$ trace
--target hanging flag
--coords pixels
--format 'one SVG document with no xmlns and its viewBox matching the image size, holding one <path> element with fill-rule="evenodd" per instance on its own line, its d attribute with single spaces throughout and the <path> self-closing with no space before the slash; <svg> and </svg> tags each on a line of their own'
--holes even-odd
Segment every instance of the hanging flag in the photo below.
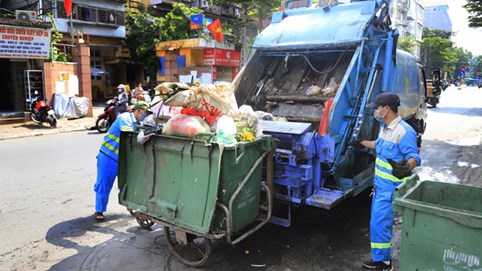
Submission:
<svg viewBox="0 0 482 271">
<path fill-rule="evenodd" d="M 208 29 L 214 37 L 218 42 L 222 42 L 224 39 L 223 33 L 222 32 L 221 23 L 219 18 L 217 18 L 217 19 L 213 21 L 214 22 L 207 26 Z"/>
<path fill-rule="evenodd" d="M 190 15 L 190 30 L 198 30 L 202 28 L 203 22 L 203 15 L 201 14 Z"/>
<path fill-rule="evenodd" d="M 67 17 L 71 16 L 72 12 L 72 0 L 64 0 L 64 6 L 66 13 Z"/>
</svg>

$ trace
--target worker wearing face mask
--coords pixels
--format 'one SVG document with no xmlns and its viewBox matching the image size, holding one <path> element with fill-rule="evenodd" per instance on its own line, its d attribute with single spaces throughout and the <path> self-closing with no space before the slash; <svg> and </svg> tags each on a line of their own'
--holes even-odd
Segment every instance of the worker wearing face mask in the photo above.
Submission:
<svg viewBox="0 0 482 271">
<path fill-rule="evenodd" d="M 421 159 L 418 152 L 416 132 L 398 115 L 398 108 L 400 105 L 400 99 L 398 95 L 386 92 L 376 96 L 374 103 L 367 105 L 368 108 L 375 109 L 374 114 L 374 118 L 381 123 L 381 128 L 378 139 L 374 141 L 366 141 L 362 140 L 356 142 L 357 148 L 363 147 L 374 149 L 376 153 L 374 183 L 374 196 L 372 201 L 370 227 L 370 235 L 372 254 L 372 260 L 363 263 L 364 268 L 375 270 L 392 270 L 391 251 L 392 226 L 395 214 L 392 208 L 392 204 L 393 194 L 396 187 L 408 179 L 415 167 L 421 164 Z"/>
</svg>

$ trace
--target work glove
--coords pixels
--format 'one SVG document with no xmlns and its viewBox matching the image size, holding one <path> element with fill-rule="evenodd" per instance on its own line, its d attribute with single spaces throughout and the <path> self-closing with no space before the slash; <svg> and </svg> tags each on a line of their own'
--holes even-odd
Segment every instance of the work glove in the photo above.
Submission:
<svg viewBox="0 0 482 271">
<path fill-rule="evenodd" d="M 409 165 L 405 159 L 404 159 L 399 162 L 398 163 L 391 159 L 387 159 L 387 160 L 390 164 L 392 167 L 392 175 L 399 179 L 404 179 L 402 178 L 408 177 L 412 175 L 412 170 L 411 170 Z"/>
<path fill-rule="evenodd" d="M 152 133 L 148 135 L 145 135 L 143 130 L 141 130 L 138 135 L 137 138 L 138 143 L 143 144 L 149 140 L 153 134 Z"/>
<path fill-rule="evenodd" d="M 362 145 L 361 142 L 362 141 L 364 140 L 357 139 L 359 140 L 355 140 L 350 143 L 350 144 L 355 150 L 359 150 L 364 148 L 366 147 Z"/>
</svg>

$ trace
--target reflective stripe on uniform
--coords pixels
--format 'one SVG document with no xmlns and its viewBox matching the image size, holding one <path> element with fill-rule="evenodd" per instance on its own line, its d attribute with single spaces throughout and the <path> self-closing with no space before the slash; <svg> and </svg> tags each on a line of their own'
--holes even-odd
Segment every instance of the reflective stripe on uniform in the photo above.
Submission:
<svg viewBox="0 0 482 271">
<path fill-rule="evenodd" d="M 391 248 L 391 242 L 387 243 L 373 243 L 372 241 L 371 246 L 371 248 L 380 249 L 387 249 Z"/>
<path fill-rule="evenodd" d="M 130 126 L 122 126 L 121 129 L 121 131 L 132 131 L 132 127 Z"/>
<path fill-rule="evenodd" d="M 379 158 L 376 158 L 376 159 L 375 163 L 379 166 L 386 169 L 391 171 L 394 168 L 387 162 L 386 162 Z"/>
<path fill-rule="evenodd" d="M 119 143 L 119 138 L 112 134 L 108 133 L 107 135 L 106 133 L 106 136 L 118 143 Z"/>
<path fill-rule="evenodd" d="M 409 177 L 406 177 L 402 179 L 399 179 L 392 175 L 386 172 L 384 172 L 376 168 L 375 169 L 375 175 L 376 175 L 384 179 L 390 180 L 390 181 L 399 183 L 404 182 L 407 180 L 408 180 Z"/>
<path fill-rule="evenodd" d="M 102 144 L 104 146 L 110 150 L 114 152 L 118 155 L 119 152 L 117 148 L 116 150 L 116 148 L 105 141 L 103 141 Z"/>
</svg>

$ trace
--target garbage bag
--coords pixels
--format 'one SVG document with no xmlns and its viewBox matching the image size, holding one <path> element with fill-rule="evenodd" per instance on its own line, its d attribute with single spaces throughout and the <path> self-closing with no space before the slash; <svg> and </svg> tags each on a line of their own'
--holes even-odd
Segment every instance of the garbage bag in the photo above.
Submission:
<svg viewBox="0 0 482 271">
<path fill-rule="evenodd" d="M 175 116 L 167 121 L 163 129 L 162 133 L 168 135 L 180 136 L 194 138 L 201 133 L 206 133 L 210 132 L 210 127 L 201 117 L 197 116 L 193 116 L 180 114 Z"/>
<path fill-rule="evenodd" d="M 230 84 L 226 83 L 222 83 L 217 86 L 210 84 L 202 84 L 198 87 L 195 88 L 197 95 L 199 103 L 196 109 L 202 111 L 206 111 L 213 115 L 221 116 L 225 114 L 230 116 L 234 116 L 238 113 L 238 109 L 236 100 L 234 94 L 234 87 Z"/>
<path fill-rule="evenodd" d="M 167 99 L 164 103 L 164 105 L 171 106 L 178 106 L 188 108 L 196 108 L 197 106 L 197 97 L 193 90 L 189 89 L 185 90 L 179 91 L 171 97 Z"/>
</svg>

